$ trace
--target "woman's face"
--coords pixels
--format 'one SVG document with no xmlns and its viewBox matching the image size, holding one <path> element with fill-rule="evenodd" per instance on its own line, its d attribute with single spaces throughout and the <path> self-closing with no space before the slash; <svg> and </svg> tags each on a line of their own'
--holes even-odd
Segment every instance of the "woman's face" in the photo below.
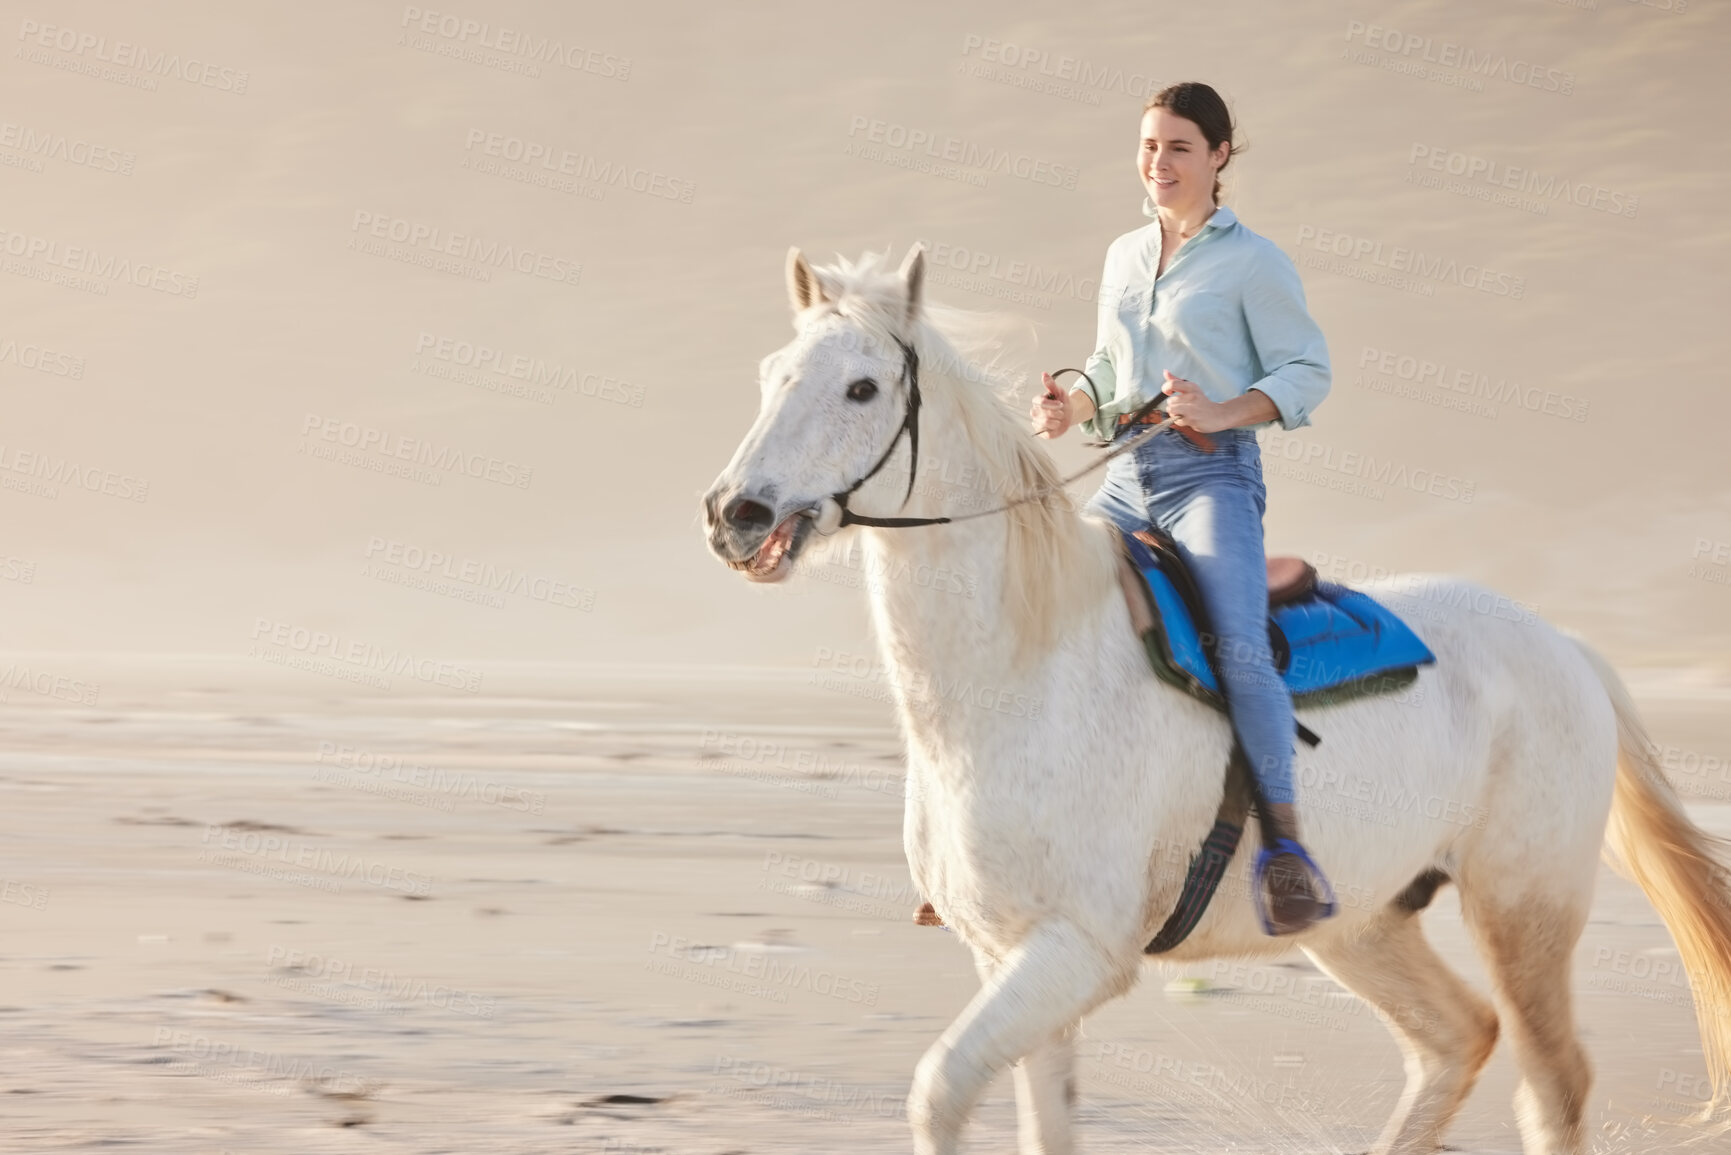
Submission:
<svg viewBox="0 0 1731 1155">
<path fill-rule="evenodd" d="M 1138 168 L 1148 195 L 1156 206 L 1176 210 L 1212 204 L 1215 175 L 1226 161 L 1231 146 L 1223 141 L 1217 150 L 1210 151 L 1205 137 L 1196 123 L 1161 107 L 1146 111 L 1141 124 L 1141 139 L 1138 154 Z"/>
</svg>

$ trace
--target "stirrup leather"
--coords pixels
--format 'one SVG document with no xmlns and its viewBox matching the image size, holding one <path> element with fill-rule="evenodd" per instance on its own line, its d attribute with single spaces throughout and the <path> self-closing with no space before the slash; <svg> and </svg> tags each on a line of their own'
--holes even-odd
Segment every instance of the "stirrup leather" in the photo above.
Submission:
<svg viewBox="0 0 1731 1155">
<path fill-rule="evenodd" d="M 1271 861 L 1280 854 L 1289 853 L 1297 857 L 1308 870 L 1320 896 L 1320 912 L 1315 921 L 1319 922 L 1334 916 L 1338 909 L 1332 888 L 1326 877 L 1301 844 L 1289 838 L 1279 837 L 1259 851 L 1254 863 L 1252 885 L 1253 902 L 1266 934 L 1272 937 L 1278 934 L 1274 927 L 1264 885 L 1264 877 Z"/>
</svg>

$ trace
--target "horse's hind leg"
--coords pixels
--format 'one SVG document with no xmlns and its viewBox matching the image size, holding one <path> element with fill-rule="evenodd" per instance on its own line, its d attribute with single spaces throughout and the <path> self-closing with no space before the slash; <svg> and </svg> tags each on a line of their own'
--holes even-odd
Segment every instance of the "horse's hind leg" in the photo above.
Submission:
<svg viewBox="0 0 1731 1155">
<path fill-rule="evenodd" d="M 1362 930 L 1304 948 L 1324 971 L 1379 1010 L 1405 1053 L 1407 1082 L 1401 1098 L 1377 1145 L 1379 1155 L 1415 1155 L 1437 1151 L 1446 1127 L 1455 1116 L 1492 1051 L 1497 1037 L 1497 1016 L 1489 1004 L 1444 964 L 1424 937 L 1417 913 L 1396 903 Z"/>
<path fill-rule="evenodd" d="M 1119 960 L 1103 952 L 1093 939 L 1060 919 L 1038 924 L 993 970 L 990 978 L 963 1012 L 919 1061 L 907 1105 L 918 1155 L 954 1155 L 967 1116 L 994 1076 L 1027 1055 L 1024 1077 L 1035 1097 L 1023 1103 L 1038 1125 L 1033 1131 L 1023 1131 L 1023 1151 L 1069 1150 L 1068 1108 L 1053 1112 L 1052 1076 L 1066 1064 L 1067 1043 L 1057 1050 L 1059 1035 L 1101 1002 L 1127 988 L 1135 980 L 1137 959 Z M 1038 1146 L 1042 1141 L 1060 1144 L 1049 1149 Z"/>
<path fill-rule="evenodd" d="M 1463 910 L 1492 976 L 1499 1007 L 1508 1026 L 1522 1080 L 1516 1093 L 1517 1118 L 1526 1155 L 1573 1155 L 1586 1149 L 1583 1116 L 1591 1080 L 1590 1065 L 1576 1035 L 1570 984 L 1571 957 L 1587 915 L 1587 902 L 1553 899 L 1518 902 L 1492 901 L 1463 887 Z"/>
<path fill-rule="evenodd" d="M 1025 1055 L 1014 1069 L 1018 1107 L 1018 1130 L 1022 1155 L 1068 1155 L 1073 1151 L 1072 1112 L 1076 1097 L 1074 1066 L 1075 1023 L 1056 1033 Z"/>
<path fill-rule="evenodd" d="M 1014 1065 L 1014 1077 L 1017 1103 L 1019 1146 L 1023 1155 L 1070 1155 L 1074 1150 L 1072 1113 L 1076 1098 L 1074 1063 L 1074 1040 L 1081 1024 L 1077 1021 L 1067 1025 L 1034 1047 Z M 999 967 L 996 960 L 976 951 L 976 966 L 983 986 L 990 984 Z"/>
</svg>

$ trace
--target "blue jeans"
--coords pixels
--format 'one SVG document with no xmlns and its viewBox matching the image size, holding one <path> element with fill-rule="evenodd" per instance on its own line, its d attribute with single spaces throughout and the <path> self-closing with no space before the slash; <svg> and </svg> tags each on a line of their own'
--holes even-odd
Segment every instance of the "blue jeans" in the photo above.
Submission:
<svg viewBox="0 0 1731 1155">
<path fill-rule="evenodd" d="M 1217 640 L 1216 659 L 1231 721 L 1265 800 L 1271 803 L 1294 803 L 1292 765 L 1295 724 L 1290 692 L 1275 667 L 1268 635 L 1267 580 L 1262 522 L 1266 499 L 1259 446 L 1252 430 L 1241 428 L 1210 435 L 1218 448 L 1209 455 L 1173 429 L 1159 433 L 1135 450 L 1110 460 L 1102 486 L 1085 506 L 1085 512 L 1108 519 L 1129 532 L 1156 526 L 1170 534 L 1191 570 Z M 1146 429 L 1146 425 L 1120 428 L 1114 445 Z"/>
</svg>

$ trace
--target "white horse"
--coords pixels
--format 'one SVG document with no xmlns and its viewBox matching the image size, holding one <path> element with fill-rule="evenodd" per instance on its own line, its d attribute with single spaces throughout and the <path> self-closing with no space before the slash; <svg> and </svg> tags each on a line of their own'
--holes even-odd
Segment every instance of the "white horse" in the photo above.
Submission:
<svg viewBox="0 0 1731 1155">
<path fill-rule="evenodd" d="M 1176 904 L 1186 861 L 1214 821 L 1232 740 L 1226 717 L 1153 676 L 1120 588 L 1112 527 L 1076 513 L 1010 391 L 922 300 L 923 253 L 916 247 L 897 272 L 875 256 L 815 269 L 794 249 L 787 268 L 797 336 L 762 362 L 761 412 L 703 502 L 711 551 L 755 580 L 781 579 L 813 532 L 834 531 L 838 504 L 875 517 L 944 515 L 967 494 L 913 481 L 912 431 L 925 437 L 917 462 L 937 461 L 1002 495 L 1047 494 L 999 514 L 920 528 L 858 528 L 873 573 L 966 572 L 978 584 L 968 599 L 939 582 L 874 581 L 870 611 L 908 745 L 904 844 L 913 880 L 974 955 L 983 987 L 918 1064 L 907 1104 L 919 1155 L 954 1153 L 968 1114 L 996 1073 L 1014 1065 L 1023 1152 L 1072 1151 L 1073 1038 L 1083 1016 L 1135 983 L 1148 941 Z M 1657 765 L 1628 693 L 1603 658 L 1542 621 L 1484 609 L 1513 604 L 1465 581 L 1437 578 L 1368 583 L 1364 588 L 1408 620 L 1438 658 L 1407 692 L 1298 712 L 1323 742 L 1298 751 L 1296 773 L 1304 840 L 1344 900 L 1339 915 L 1291 938 L 1268 938 L 1253 913 L 1244 848 L 1204 918 L 1170 960 L 1273 955 L 1296 943 L 1327 973 L 1383 1013 L 1406 1054 L 1407 1087 L 1377 1146 L 1380 1152 L 1433 1152 L 1492 1051 L 1502 1020 L 1519 1060 L 1517 1116 L 1528 1155 L 1582 1152 L 1590 1070 L 1572 1018 L 1569 960 L 1588 913 L 1602 844 L 1660 910 L 1691 977 L 1715 1104 L 1724 1100 L 1731 1047 L 1731 916 L 1720 842 L 1691 824 Z M 1452 882 L 1494 984 L 1495 1008 L 1446 967 L 1424 937 L 1418 912 L 1441 882 Z M 1373 822 L 1339 805 L 1343 789 L 1383 800 Z"/>
</svg>

